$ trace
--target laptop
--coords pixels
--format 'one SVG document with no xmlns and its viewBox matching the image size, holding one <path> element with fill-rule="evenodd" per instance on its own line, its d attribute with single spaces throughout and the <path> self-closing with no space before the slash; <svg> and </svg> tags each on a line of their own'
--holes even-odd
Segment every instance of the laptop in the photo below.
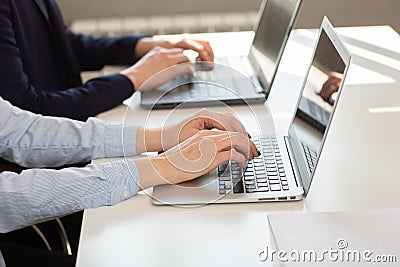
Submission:
<svg viewBox="0 0 400 267">
<path fill-rule="evenodd" d="M 221 165 L 215 170 L 197 179 L 176 185 L 163 185 L 153 188 L 153 203 L 158 204 L 190 204 L 245 202 L 298 200 L 307 194 L 319 156 L 323 153 L 328 153 L 322 145 L 329 129 L 330 122 L 336 103 L 332 104 L 322 98 L 315 87 L 323 88 L 331 78 L 332 72 L 343 77 L 336 91 L 340 91 L 351 57 L 338 37 L 326 16 L 323 20 L 311 63 L 304 81 L 294 117 L 289 127 L 288 135 L 278 136 L 263 136 L 256 138 L 252 138 L 262 155 L 249 161 L 245 170 L 241 170 L 237 163 L 231 162 Z M 322 110 L 330 113 L 328 120 L 319 116 Z M 317 85 L 315 81 L 320 81 Z"/>
<path fill-rule="evenodd" d="M 180 75 L 151 91 L 141 92 L 141 105 L 147 108 L 172 108 L 178 106 L 206 106 L 222 104 L 248 104 L 265 102 L 268 95 L 288 38 L 301 4 L 301 0 L 264 0 L 261 5 L 257 22 L 255 28 L 255 36 L 249 52 L 247 56 L 232 56 L 215 58 L 214 66 L 212 70 L 206 67 L 206 62 L 199 62 L 193 63 L 196 70 L 193 75 L 184 74 Z"/>
</svg>

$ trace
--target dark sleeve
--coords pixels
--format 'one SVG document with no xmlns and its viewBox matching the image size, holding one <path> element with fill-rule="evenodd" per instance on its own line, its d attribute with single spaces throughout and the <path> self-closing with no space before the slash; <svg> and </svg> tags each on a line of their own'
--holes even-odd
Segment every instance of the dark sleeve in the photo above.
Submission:
<svg viewBox="0 0 400 267">
<path fill-rule="evenodd" d="M 80 87 L 72 88 L 62 91 L 44 91 L 34 87 L 24 70 L 23 62 L 21 58 L 21 53 L 16 41 L 12 23 L 10 17 L 10 9 L 3 1 L 0 5 L 0 94 L 4 99 L 21 108 L 45 115 L 60 116 L 81 120 L 85 120 L 89 117 L 111 108 L 119 104 L 126 98 L 133 94 L 134 90 L 133 85 L 128 78 L 122 75 L 118 74 L 100 77 L 89 81 Z"/>
<path fill-rule="evenodd" d="M 81 34 L 75 34 L 68 30 L 68 34 L 72 47 L 79 62 L 82 71 L 85 70 L 98 70 L 102 68 L 106 65 L 133 65 L 138 59 L 134 53 L 136 44 L 138 40 L 147 36 L 143 35 L 133 35 L 116 38 L 104 37 L 97 38 L 92 36 Z"/>
</svg>

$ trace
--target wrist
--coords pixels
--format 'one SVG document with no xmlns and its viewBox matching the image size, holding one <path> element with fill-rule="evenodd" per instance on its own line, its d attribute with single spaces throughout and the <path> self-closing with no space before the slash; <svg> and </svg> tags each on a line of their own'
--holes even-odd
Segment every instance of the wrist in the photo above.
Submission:
<svg viewBox="0 0 400 267">
<path fill-rule="evenodd" d="M 133 85 L 135 91 L 138 91 L 143 82 L 140 78 L 140 76 L 135 69 L 132 68 L 134 67 L 131 67 L 127 69 L 121 71 L 120 74 L 123 75 L 129 79 Z"/>
<path fill-rule="evenodd" d="M 165 172 L 167 168 L 165 164 L 166 158 L 162 157 L 156 156 L 158 157 L 147 157 L 136 159 L 135 160 L 136 165 L 139 172 L 140 178 L 140 188 L 143 189 L 167 183 L 167 181 L 164 177 L 161 171 Z"/>
<path fill-rule="evenodd" d="M 161 132 L 162 132 L 160 128 L 151 129 L 139 128 L 137 135 L 136 149 L 138 154 L 146 152 L 157 152 L 162 151 L 161 136 Z"/>
<path fill-rule="evenodd" d="M 135 49 L 135 54 L 137 58 L 139 58 L 146 54 L 149 51 L 154 47 L 154 42 L 155 42 L 152 37 L 143 37 L 145 38 L 141 38 L 136 44 Z"/>
</svg>

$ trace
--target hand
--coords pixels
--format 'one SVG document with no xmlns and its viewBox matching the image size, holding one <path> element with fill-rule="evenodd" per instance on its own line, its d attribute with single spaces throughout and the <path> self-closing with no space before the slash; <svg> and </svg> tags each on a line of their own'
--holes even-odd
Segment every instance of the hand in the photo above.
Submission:
<svg viewBox="0 0 400 267">
<path fill-rule="evenodd" d="M 175 184 L 196 178 L 207 173 L 215 168 L 219 165 L 230 160 L 237 162 L 243 169 L 246 164 L 246 159 L 252 158 L 251 145 L 252 143 L 247 136 L 236 132 L 230 132 L 215 130 L 202 130 L 185 141 L 164 153 L 154 157 L 135 159 L 141 178 L 140 185 L 142 189 L 157 185 L 170 183 Z"/>
<path fill-rule="evenodd" d="M 328 77 L 328 79 L 323 85 L 321 90 L 319 94 L 326 102 L 329 102 L 329 100 L 333 93 L 338 92 L 339 89 L 343 78 L 343 75 L 339 73 L 333 72 L 331 72 Z"/>
<path fill-rule="evenodd" d="M 221 130 L 239 133 L 244 136 L 248 136 L 248 135 L 243 125 L 231 114 L 227 113 L 213 112 L 206 109 L 202 109 L 191 117 L 179 123 L 162 128 L 154 129 L 139 129 L 137 136 L 137 145 L 136 150 L 140 153 L 147 151 L 165 151 L 190 138 L 191 137 L 204 130 L 208 130 L 214 128 Z M 250 142 L 251 151 L 253 155 L 258 156 L 257 150 L 254 144 Z"/>
<path fill-rule="evenodd" d="M 159 40 L 153 40 L 153 38 L 141 38 L 137 43 L 135 49 L 135 54 L 138 58 L 144 55 L 154 47 L 157 46 L 169 49 L 174 48 L 180 48 L 186 50 L 193 50 L 199 54 L 197 60 L 207 61 L 214 62 L 214 54 L 209 42 L 203 40 L 199 40 L 188 38 L 182 38 L 175 40 L 171 39 Z"/>
<path fill-rule="evenodd" d="M 155 47 L 135 64 L 127 69 L 121 71 L 121 74 L 126 76 L 133 84 L 136 90 L 143 91 L 149 90 L 159 86 L 178 75 L 184 73 L 192 73 L 195 71 L 192 64 L 181 64 L 190 61 L 183 53 L 183 50 L 179 48 L 167 49 L 159 47 Z"/>
</svg>

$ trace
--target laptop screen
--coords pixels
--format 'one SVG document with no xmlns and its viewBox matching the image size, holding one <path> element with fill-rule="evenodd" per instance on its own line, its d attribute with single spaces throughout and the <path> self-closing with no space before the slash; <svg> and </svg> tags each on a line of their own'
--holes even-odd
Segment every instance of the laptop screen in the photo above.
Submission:
<svg viewBox="0 0 400 267">
<path fill-rule="evenodd" d="M 262 83 L 265 90 L 269 90 L 271 84 L 274 77 L 281 57 L 289 34 L 299 7 L 300 0 L 268 0 L 263 2 L 263 6 L 260 10 L 258 24 L 256 24 L 255 35 L 250 54 L 250 58 L 254 68 Z"/>
<path fill-rule="evenodd" d="M 316 129 L 324 133 L 332 112 L 334 102 L 337 96 L 338 90 L 341 84 L 346 66 L 343 58 L 341 57 L 331 41 L 328 37 L 325 31 L 322 31 L 320 37 L 307 77 L 302 94 L 299 105 L 297 109 L 296 116 L 312 126 Z"/>
<path fill-rule="evenodd" d="M 328 21 L 324 19 L 323 27 L 321 29 L 320 34 L 308 72 L 304 82 L 294 119 L 289 130 L 289 136 L 290 144 L 294 154 L 305 192 L 308 191 L 315 165 L 321 150 L 324 135 L 327 130 L 334 108 L 334 103 L 345 74 L 346 68 L 349 63 L 350 56 L 338 38 Z"/>
</svg>

